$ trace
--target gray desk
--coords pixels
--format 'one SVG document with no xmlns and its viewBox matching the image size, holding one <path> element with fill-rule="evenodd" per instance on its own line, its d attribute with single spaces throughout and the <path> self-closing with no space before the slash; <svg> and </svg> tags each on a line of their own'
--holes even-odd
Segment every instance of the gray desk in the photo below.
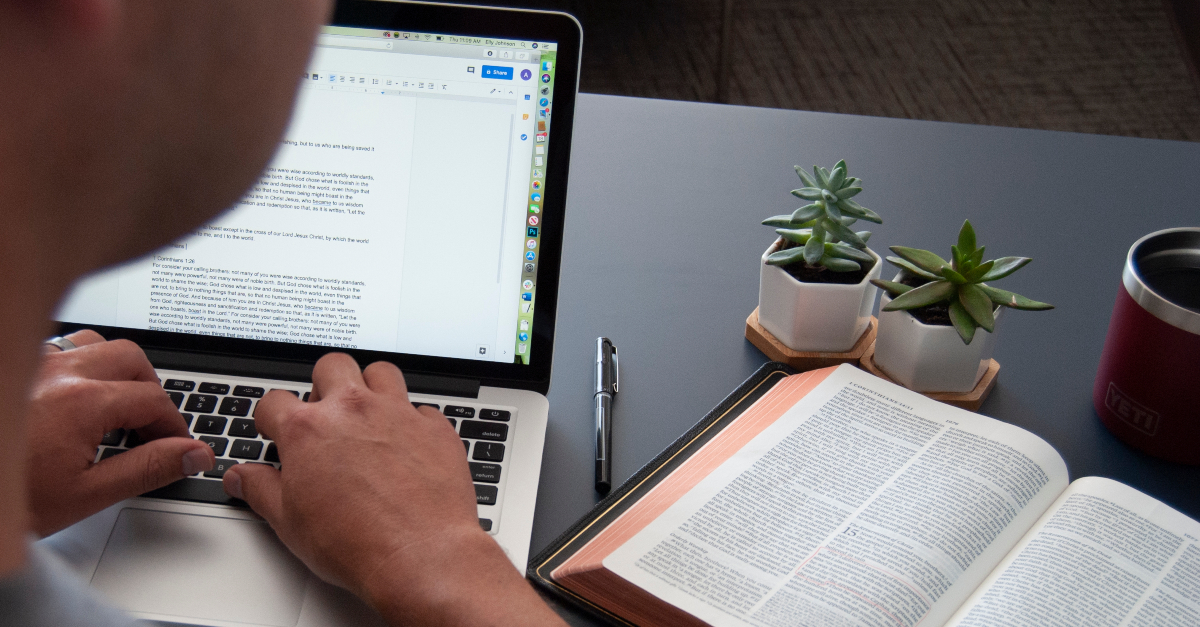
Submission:
<svg viewBox="0 0 1200 627">
<path fill-rule="evenodd" d="M 1126 250 L 1140 235 L 1163 228 L 1200 224 L 1200 144 L 764 109 L 586 95 L 579 99 L 569 195 L 550 416 L 532 544 L 536 554 L 594 505 L 591 369 L 597 335 L 609 335 L 621 351 L 622 385 L 615 405 L 614 484 L 621 483 L 694 423 L 767 359 L 744 338 L 744 321 L 757 304 L 759 258 L 774 236 L 759 220 L 800 206 L 788 191 L 801 186 L 791 166 L 831 165 L 843 157 L 866 189 L 857 199 L 882 215 L 885 224 L 872 226 L 874 251 L 898 244 L 928 248 L 946 257 L 964 218 L 970 218 L 989 256 L 1026 255 L 1035 261 L 1000 286 L 1058 306 L 1051 312 L 1013 312 L 1001 330 L 995 356 L 1002 366 L 997 387 L 980 412 L 1025 428 L 1048 440 L 1066 458 L 1072 478 L 1101 474 L 1137 487 L 1191 516 L 1200 518 L 1200 469 L 1157 461 L 1128 448 L 1107 433 L 1092 410 L 1091 390 Z M 591 624 L 580 614 L 561 609 L 573 624 Z"/>
</svg>

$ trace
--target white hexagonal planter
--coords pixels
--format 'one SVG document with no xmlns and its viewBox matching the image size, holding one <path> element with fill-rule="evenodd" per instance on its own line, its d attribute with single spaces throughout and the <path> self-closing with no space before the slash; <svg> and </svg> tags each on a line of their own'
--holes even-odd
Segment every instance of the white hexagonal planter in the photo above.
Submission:
<svg viewBox="0 0 1200 627">
<path fill-rule="evenodd" d="M 965 344 L 952 326 L 928 325 L 919 321 L 906 311 L 885 312 L 881 309 L 892 300 L 886 292 L 881 297 L 878 329 L 873 360 L 876 366 L 895 382 L 916 392 L 943 392 L 964 393 L 973 391 L 988 368 L 995 343 L 995 332 L 990 333 L 980 328 L 969 345 Z M 1003 307 L 996 307 L 995 318 L 999 326 Z"/>
<path fill-rule="evenodd" d="M 868 248 L 867 252 L 876 260 L 873 268 L 860 283 L 852 285 L 801 282 L 779 267 L 766 264 L 766 257 L 780 248 L 783 242 L 781 237 L 763 254 L 760 265 L 759 324 L 792 350 L 807 352 L 845 352 L 850 350 L 868 327 L 877 289 L 869 281 L 880 277 L 881 261 L 878 255 Z"/>
</svg>

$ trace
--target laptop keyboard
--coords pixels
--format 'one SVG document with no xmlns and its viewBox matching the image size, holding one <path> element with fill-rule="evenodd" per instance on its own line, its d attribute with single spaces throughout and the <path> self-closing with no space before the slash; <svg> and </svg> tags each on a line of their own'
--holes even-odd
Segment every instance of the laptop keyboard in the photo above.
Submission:
<svg viewBox="0 0 1200 627">
<path fill-rule="evenodd" d="M 242 463 L 268 464 L 278 468 L 280 463 L 276 444 L 260 435 L 255 427 L 254 410 L 258 400 L 271 390 L 282 389 L 308 402 L 310 386 L 188 373 L 159 372 L 163 387 L 180 412 L 193 437 L 209 445 L 217 456 L 215 468 L 144 495 L 150 497 L 245 506 L 224 493 L 221 480 L 227 469 Z M 415 394 L 410 397 L 415 406 L 431 406 L 444 414 L 461 438 L 474 484 L 481 528 L 496 534 L 504 486 L 507 449 L 511 442 L 510 430 L 515 427 L 515 408 L 482 405 L 472 399 L 438 398 Z M 96 463 L 143 444 L 136 433 L 118 429 L 104 435 L 96 457 Z"/>
</svg>

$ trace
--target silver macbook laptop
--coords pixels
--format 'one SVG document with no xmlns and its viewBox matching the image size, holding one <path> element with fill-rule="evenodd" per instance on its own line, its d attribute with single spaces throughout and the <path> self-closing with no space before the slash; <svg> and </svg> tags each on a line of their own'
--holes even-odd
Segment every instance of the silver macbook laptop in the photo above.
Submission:
<svg viewBox="0 0 1200 627">
<path fill-rule="evenodd" d="M 91 327 L 109 339 L 128 337 L 143 347 L 194 436 L 210 444 L 218 458 L 217 468 L 111 508 L 43 541 L 116 604 L 144 620 L 214 626 L 365 625 L 380 620 L 353 597 L 319 581 L 280 544 L 266 524 L 222 490 L 221 475 L 235 463 L 279 463 L 275 445 L 258 434 L 253 417 L 257 400 L 273 388 L 307 396 L 313 362 L 332 349 L 350 353 L 362 364 L 389 360 L 403 369 L 413 402 L 436 405 L 457 429 L 475 482 L 479 521 L 522 572 L 526 567 L 546 426 L 571 129 L 582 37 L 577 21 L 564 14 L 417 3 L 344 1 L 320 36 L 282 145 L 259 181 L 232 210 L 162 251 L 82 280 L 58 311 L 63 333 Z M 97 451 L 97 463 L 140 444 L 137 433 L 112 432 Z"/>
</svg>

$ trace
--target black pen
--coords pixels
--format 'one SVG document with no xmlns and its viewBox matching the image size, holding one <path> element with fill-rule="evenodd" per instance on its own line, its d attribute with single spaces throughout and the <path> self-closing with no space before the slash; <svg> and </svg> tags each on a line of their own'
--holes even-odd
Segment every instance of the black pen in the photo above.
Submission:
<svg viewBox="0 0 1200 627">
<path fill-rule="evenodd" d="M 597 352 L 594 371 L 594 406 L 596 430 L 595 490 L 603 495 L 608 493 L 611 487 L 612 438 L 612 404 L 613 396 L 618 390 L 619 368 L 616 348 L 608 338 L 599 337 L 597 341 Z"/>
</svg>

